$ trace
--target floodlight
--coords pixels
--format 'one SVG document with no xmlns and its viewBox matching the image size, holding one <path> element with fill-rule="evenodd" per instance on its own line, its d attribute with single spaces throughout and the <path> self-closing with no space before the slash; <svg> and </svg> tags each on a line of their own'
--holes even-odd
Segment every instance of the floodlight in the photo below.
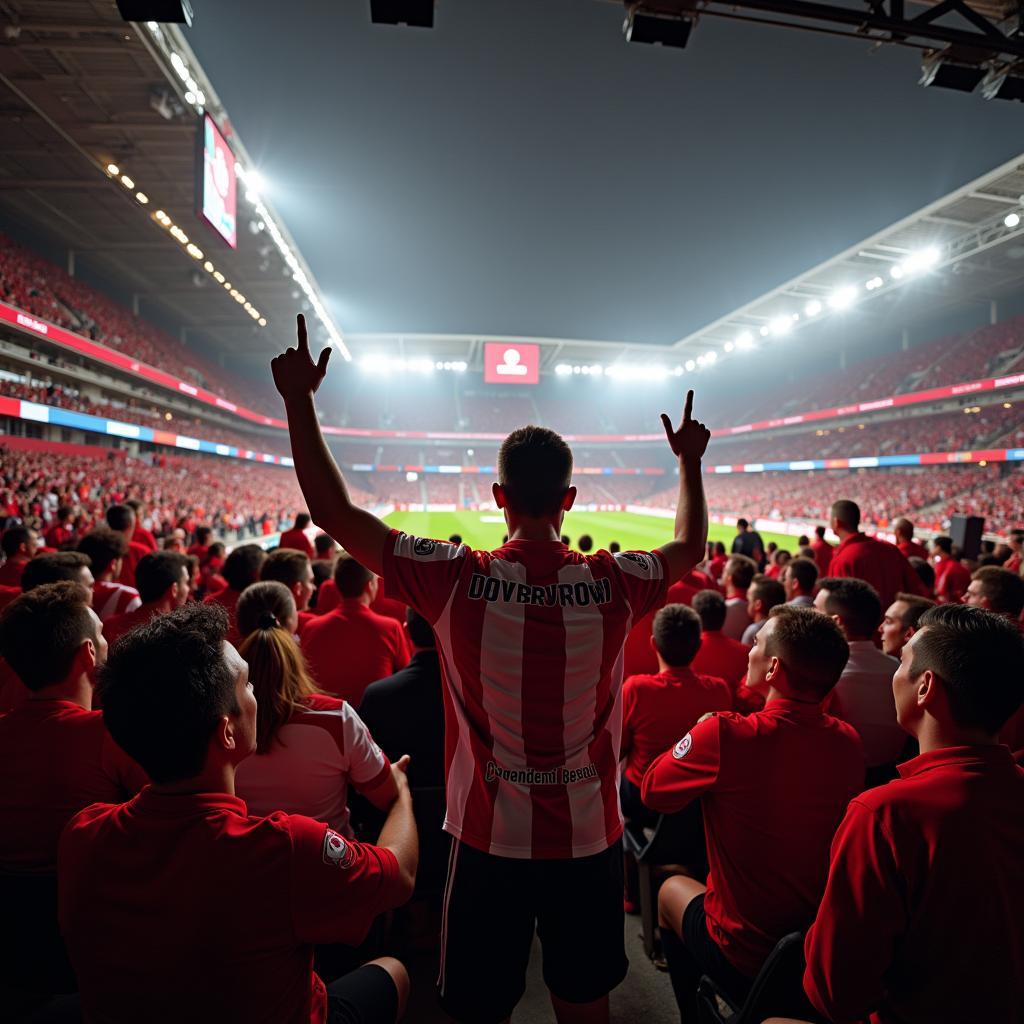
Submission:
<svg viewBox="0 0 1024 1024">
<path fill-rule="evenodd" d="M 696 367 L 696 362 L 692 359 L 688 359 L 684 365 L 687 372 L 693 372 Z"/>
<path fill-rule="evenodd" d="M 1019 214 L 1015 212 L 1009 212 L 1004 219 L 1004 225 L 1009 228 L 1016 228 L 1020 223 L 1021 219 Z"/>
<path fill-rule="evenodd" d="M 844 310 L 849 308 L 856 302 L 857 296 L 857 287 L 850 285 L 838 289 L 829 296 L 828 303 L 831 308 L 837 310 Z"/>
<path fill-rule="evenodd" d="M 555 372 L 557 376 L 567 376 L 572 374 L 572 365 L 562 363 L 555 366 Z"/>
<path fill-rule="evenodd" d="M 1010 74 L 1009 66 L 1001 65 L 991 69 L 981 83 L 980 92 L 984 99 L 998 99 L 1024 101 L 1024 77 Z"/>
<path fill-rule="evenodd" d="M 734 349 L 735 345 L 732 341 L 726 341 L 723 347 L 726 353 L 731 353 Z"/>
<path fill-rule="evenodd" d="M 790 332 L 792 325 L 792 319 L 788 316 L 781 316 L 772 320 L 769 325 L 770 334 L 777 336 L 782 336 Z"/>
<path fill-rule="evenodd" d="M 877 275 L 869 279 L 865 284 L 865 289 L 869 291 L 876 290 L 884 285 L 884 279 Z"/>
<path fill-rule="evenodd" d="M 985 68 L 969 62 L 955 59 L 953 47 L 940 52 L 934 52 L 926 58 L 922 66 L 922 75 L 918 83 L 925 87 L 937 87 L 972 93 L 986 76 Z"/>
<path fill-rule="evenodd" d="M 898 280 L 904 276 L 904 270 L 902 266 L 897 263 L 890 268 L 890 275 L 893 279 Z"/>
<path fill-rule="evenodd" d="M 744 351 L 751 350 L 754 346 L 754 339 L 751 333 L 746 331 L 737 336 L 736 345 L 739 350 Z"/>
<path fill-rule="evenodd" d="M 805 314 L 809 317 L 817 316 L 822 310 L 822 304 L 818 299 L 814 299 L 807 302 L 804 308 Z"/>
</svg>

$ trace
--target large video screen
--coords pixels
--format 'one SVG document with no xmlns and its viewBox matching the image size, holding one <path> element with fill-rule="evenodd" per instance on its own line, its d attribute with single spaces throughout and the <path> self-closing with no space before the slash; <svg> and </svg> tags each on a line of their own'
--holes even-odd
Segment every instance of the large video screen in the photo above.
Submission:
<svg viewBox="0 0 1024 1024">
<path fill-rule="evenodd" d="M 206 114 L 203 119 L 202 155 L 203 165 L 200 210 L 201 215 L 233 249 L 237 244 L 237 224 L 235 158 L 223 136 L 210 116 Z"/>
<path fill-rule="evenodd" d="M 527 343 L 509 343 L 487 342 L 485 346 L 485 382 L 497 384 L 539 384 L 539 345 Z"/>
</svg>

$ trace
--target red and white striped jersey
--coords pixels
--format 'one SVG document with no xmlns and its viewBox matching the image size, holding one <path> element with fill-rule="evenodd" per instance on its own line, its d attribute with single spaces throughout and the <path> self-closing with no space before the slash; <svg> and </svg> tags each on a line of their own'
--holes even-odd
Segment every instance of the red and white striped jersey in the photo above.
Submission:
<svg viewBox="0 0 1024 1024">
<path fill-rule="evenodd" d="M 111 616 L 124 614 L 137 609 L 141 606 L 140 595 L 135 588 L 116 582 L 97 581 L 93 585 L 93 609 L 102 622 L 106 622 Z"/>
<path fill-rule="evenodd" d="M 557 541 L 512 541 L 492 553 L 392 532 L 384 551 L 384 576 L 390 594 L 406 601 L 434 626 L 445 681 L 447 800 L 446 830 L 466 844 L 498 856 L 529 859 L 583 857 L 603 851 L 620 837 L 623 828 L 618 796 L 623 645 L 633 621 L 665 600 L 666 570 L 660 553 L 578 554 Z"/>
</svg>

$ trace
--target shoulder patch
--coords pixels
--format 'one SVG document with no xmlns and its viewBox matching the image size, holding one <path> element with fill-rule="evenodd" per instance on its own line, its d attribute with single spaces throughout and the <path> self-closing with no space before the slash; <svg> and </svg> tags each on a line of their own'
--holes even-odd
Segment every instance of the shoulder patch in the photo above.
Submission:
<svg viewBox="0 0 1024 1024">
<path fill-rule="evenodd" d="M 672 751 L 672 756 L 676 759 L 683 759 L 692 747 L 692 735 L 688 732 L 685 736 L 676 743 Z"/>
<path fill-rule="evenodd" d="M 416 538 L 414 545 L 414 553 L 417 555 L 426 556 L 432 554 L 436 547 L 436 542 L 430 539 L 424 538 Z"/>
<path fill-rule="evenodd" d="M 657 555 L 638 551 L 617 552 L 612 557 L 619 568 L 633 576 L 651 580 L 658 580 L 663 579 L 662 564 Z"/>
<path fill-rule="evenodd" d="M 354 851 L 349 841 L 332 829 L 327 829 L 324 840 L 322 855 L 325 864 L 332 865 L 342 869 L 346 869 L 351 866 L 355 856 Z"/>
<path fill-rule="evenodd" d="M 645 572 L 649 572 L 649 561 L 647 555 L 634 551 L 622 552 L 622 557 L 635 563 Z"/>
</svg>

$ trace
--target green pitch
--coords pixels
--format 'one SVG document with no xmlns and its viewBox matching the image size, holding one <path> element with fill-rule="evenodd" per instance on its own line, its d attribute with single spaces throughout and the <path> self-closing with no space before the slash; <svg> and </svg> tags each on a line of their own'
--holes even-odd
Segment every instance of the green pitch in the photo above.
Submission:
<svg viewBox="0 0 1024 1024">
<path fill-rule="evenodd" d="M 569 512 L 565 518 L 563 532 L 569 535 L 574 547 L 579 535 L 590 534 L 594 539 L 596 548 L 607 548 L 612 541 L 618 541 L 623 550 L 649 550 L 665 543 L 671 538 L 672 520 L 642 516 L 621 512 Z M 488 512 L 470 511 L 448 512 L 394 512 L 386 518 L 389 524 L 410 534 L 444 540 L 457 532 L 469 546 L 479 549 L 491 550 L 500 547 L 506 528 L 500 512 L 496 509 Z M 735 533 L 734 527 L 710 524 L 709 539 L 724 541 L 728 550 Z M 794 552 L 796 538 L 760 531 L 765 542 L 774 541 L 783 548 Z"/>
</svg>

